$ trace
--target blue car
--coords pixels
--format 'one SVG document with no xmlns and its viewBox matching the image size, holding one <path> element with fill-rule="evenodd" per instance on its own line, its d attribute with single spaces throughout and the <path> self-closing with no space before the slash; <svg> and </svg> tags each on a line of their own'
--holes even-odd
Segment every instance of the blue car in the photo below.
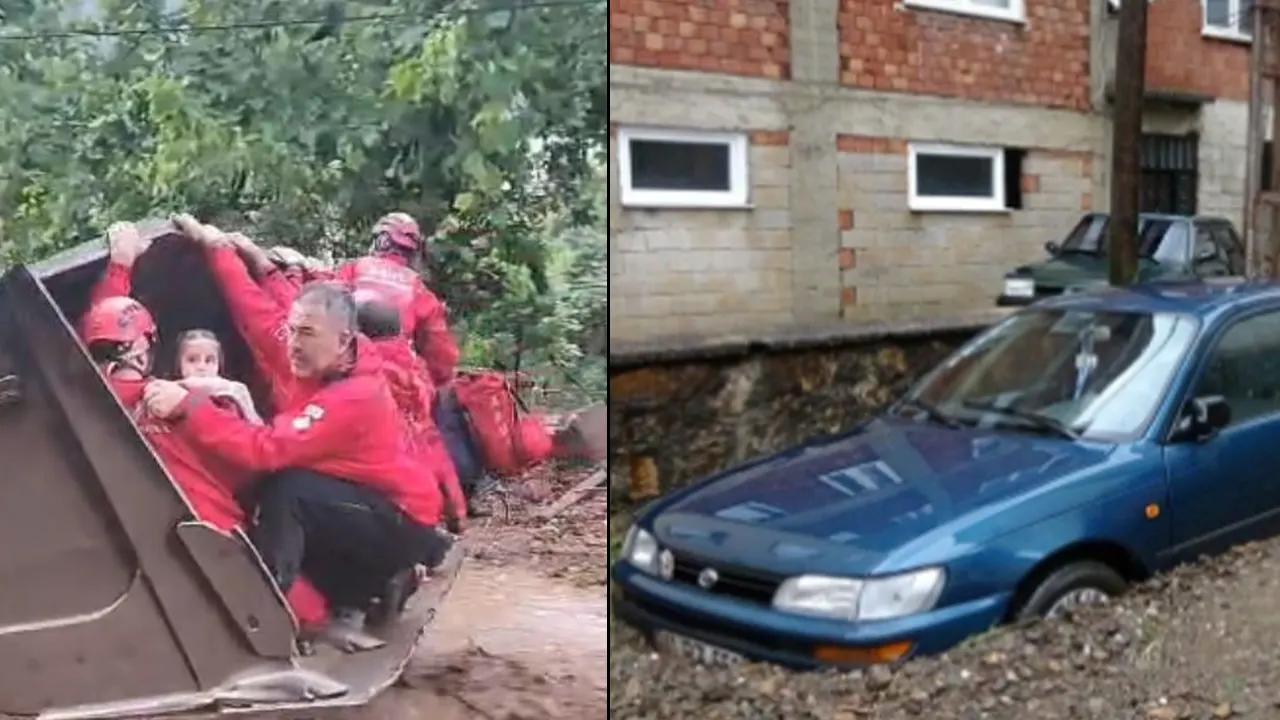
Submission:
<svg viewBox="0 0 1280 720">
<path fill-rule="evenodd" d="M 732 469 L 660 499 L 638 514 L 612 573 L 616 614 L 665 647 L 714 663 L 761 659 L 800 668 L 871 665 L 940 651 L 1002 622 L 1060 614 L 1075 606 L 1100 603 L 1155 571 L 1280 530 L 1280 286 L 1236 282 L 1148 286 L 1056 297 L 1020 311 L 969 341 L 883 415 L 841 436 L 826 438 Z"/>
</svg>

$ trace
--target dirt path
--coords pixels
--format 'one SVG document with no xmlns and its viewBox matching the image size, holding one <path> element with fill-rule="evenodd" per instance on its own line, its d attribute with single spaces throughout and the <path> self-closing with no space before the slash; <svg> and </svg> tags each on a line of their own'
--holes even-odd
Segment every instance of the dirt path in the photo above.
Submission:
<svg viewBox="0 0 1280 720">
<path fill-rule="evenodd" d="M 626 628 L 615 628 L 611 640 L 610 706 L 614 718 L 700 718 L 814 717 L 854 720 L 862 718 L 1134 718 L 1142 720 L 1179 720 L 1185 718 L 1280 718 L 1280 539 L 1239 548 L 1225 556 L 1182 568 L 1152 581 L 1113 604 L 1064 621 L 996 631 L 941 656 L 914 661 L 894 672 L 881 667 L 871 672 L 794 674 L 761 664 L 730 670 L 699 667 L 656 655 Z"/>
<path fill-rule="evenodd" d="M 467 532 L 471 553 L 448 599 L 398 685 L 364 708 L 335 715 L 346 720 L 457 720 L 476 718 L 498 720 L 541 720 L 555 718 L 602 718 L 606 715 L 607 653 L 607 622 L 604 566 L 606 561 L 606 500 L 603 493 L 585 499 L 549 523 L 533 520 L 529 510 L 544 497 L 555 497 L 582 478 L 590 469 L 559 470 L 528 479 L 534 500 L 513 500 L 511 523 L 496 521 Z"/>
</svg>

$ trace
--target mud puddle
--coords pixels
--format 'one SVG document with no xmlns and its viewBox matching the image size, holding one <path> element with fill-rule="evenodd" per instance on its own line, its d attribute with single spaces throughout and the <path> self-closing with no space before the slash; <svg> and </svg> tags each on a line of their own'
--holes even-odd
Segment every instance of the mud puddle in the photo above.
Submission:
<svg viewBox="0 0 1280 720">
<path fill-rule="evenodd" d="M 490 718 L 494 720 L 539 720 L 543 718 L 603 718 L 606 713 L 607 667 L 607 617 L 604 593 L 552 580 L 525 566 L 500 567 L 468 562 L 398 687 L 392 688 L 368 707 L 340 715 L 347 720 L 452 720 L 466 718 Z"/>
</svg>

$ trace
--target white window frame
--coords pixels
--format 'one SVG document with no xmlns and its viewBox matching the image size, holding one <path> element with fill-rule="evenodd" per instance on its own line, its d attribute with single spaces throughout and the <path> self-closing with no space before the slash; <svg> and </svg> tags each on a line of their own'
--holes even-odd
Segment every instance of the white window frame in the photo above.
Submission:
<svg viewBox="0 0 1280 720">
<path fill-rule="evenodd" d="M 1235 20 L 1235 25 L 1231 28 L 1208 24 L 1207 0 L 1201 0 L 1202 18 L 1202 36 L 1245 43 L 1252 43 L 1252 34 L 1239 31 L 1240 22 L 1244 19 L 1240 16 L 1241 0 L 1228 0 L 1228 17 Z"/>
<path fill-rule="evenodd" d="M 946 12 L 983 18 L 1019 23 L 1026 23 L 1025 6 L 1025 0 L 1010 0 L 1010 7 L 1006 9 L 995 8 L 978 4 L 968 0 L 904 0 L 904 4 L 908 7 Z"/>
<path fill-rule="evenodd" d="M 629 207 L 670 208 L 749 208 L 748 135 L 744 132 L 722 132 L 685 129 L 627 127 L 618 129 L 618 159 L 622 206 Z M 630 145 L 633 140 L 703 144 L 710 143 L 724 144 L 729 146 L 729 190 L 723 191 L 633 188 Z"/>
<path fill-rule="evenodd" d="M 929 143 L 908 143 L 908 174 L 909 208 L 914 211 L 977 212 L 1008 212 L 1005 194 L 1004 158 L 1005 149 L 1000 147 Z M 917 191 L 917 159 L 919 154 L 986 158 L 992 161 L 992 192 L 990 197 L 946 196 L 920 196 Z"/>
</svg>

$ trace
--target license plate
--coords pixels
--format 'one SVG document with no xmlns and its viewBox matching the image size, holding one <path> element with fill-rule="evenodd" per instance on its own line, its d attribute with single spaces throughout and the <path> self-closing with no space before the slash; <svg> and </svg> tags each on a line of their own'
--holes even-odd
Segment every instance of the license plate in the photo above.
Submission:
<svg viewBox="0 0 1280 720">
<path fill-rule="evenodd" d="M 707 665 L 720 666 L 730 666 L 744 663 L 746 659 L 744 655 L 682 635 L 660 631 L 655 634 L 655 643 L 660 651 L 679 655 L 695 662 Z"/>
</svg>

